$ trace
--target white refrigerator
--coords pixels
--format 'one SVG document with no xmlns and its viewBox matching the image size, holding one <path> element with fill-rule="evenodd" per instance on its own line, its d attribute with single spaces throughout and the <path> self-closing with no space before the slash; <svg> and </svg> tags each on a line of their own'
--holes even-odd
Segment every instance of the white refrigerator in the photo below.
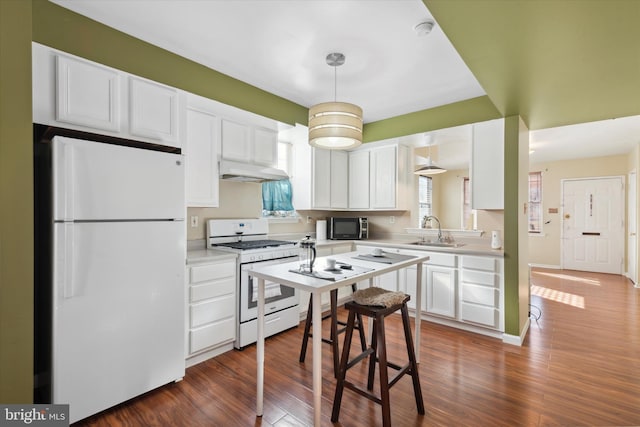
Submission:
<svg viewBox="0 0 640 427">
<path fill-rule="evenodd" d="M 186 242 L 184 216 L 184 168 L 182 155 L 57 136 L 52 140 L 53 270 L 52 274 L 51 389 L 52 403 L 70 403 L 70 423 L 79 420 L 184 376 L 184 277 Z"/>
</svg>

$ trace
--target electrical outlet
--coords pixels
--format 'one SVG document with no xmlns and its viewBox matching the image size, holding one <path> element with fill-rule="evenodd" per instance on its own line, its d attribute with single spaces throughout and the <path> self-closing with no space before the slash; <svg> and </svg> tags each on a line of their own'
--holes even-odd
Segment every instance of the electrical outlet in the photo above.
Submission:
<svg viewBox="0 0 640 427">
<path fill-rule="evenodd" d="M 198 216 L 191 216 L 190 219 L 190 223 L 192 228 L 197 228 L 198 226 Z"/>
<path fill-rule="evenodd" d="M 306 223 L 309 224 L 312 222 L 312 218 L 310 216 L 306 216 Z"/>
<path fill-rule="evenodd" d="M 394 224 L 395 222 L 395 216 L 390 216 L 389 218 L 389 222 L 390 224 Z"/>
</svg>

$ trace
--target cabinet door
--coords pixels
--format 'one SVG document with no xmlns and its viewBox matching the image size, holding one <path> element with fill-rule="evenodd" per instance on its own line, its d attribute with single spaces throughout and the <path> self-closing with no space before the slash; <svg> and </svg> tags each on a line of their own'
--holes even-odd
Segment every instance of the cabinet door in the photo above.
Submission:
<svg viewBox="0 0 640 427">
<path fill-rule="evenodd" d="M 456 318 L 456 270 L 448 267 L 433 266 L 427 265 L 427 285 L 426 308 L 426 312 L 452 318 Z"/>
<path fill-rule="evenodd" d="M 187 117 L 186 162 L 186 196 L 187 206 L 204 207 L 219 207 L 219 187 L 218 152 L 218 127 L 219 119 L 213 115 L 195 110 L 187 109 Z"/>
<path fill-rule="evenodd" d="M 470 169 L 471 203 L 472 209 L 504 209 L 504 118 L 490 121 L 474 124 L 473 131 Z"/>
<path fill-rule="evenodd" d="M 56 121 L 83 126 L 99 130 L 120 132 L 120 74 L 115 70 L 92 63 L 60 55 L 57 56 Z"/>
<path fill-rule="evenodd" d="M 348 153 L 345 151 L 335 150 L 331 150 L 330 185 L 330 207 L 333 209 L 346 209 L 348 206 Z"/>
<path fill-rule="evenodd" d="M 259 128 L 254 128 L 253 153 L 253 162 L 259 164 L 271 167 L 277 167 L 278 161 L 278 136 L 277 132 L 264 128 Z"/>
<path fill-rule="evenodd" d="M 417 269 L 414 265 L 405 269 L 404 270 L 404 286 L 405 284 L 404 292 L 412 297 L 407 304 L 409 308 L 414 309 L 416 308 L 416 275 Z M 421 294 L 421 310 L 425 312 L 426 306 L 426 300 L 427 294 L 423 286 L 423 290 Z M 424 286 L 427 274 L 427 264 L 423 262 L 422 273 L 422 277 L 421 282 Z"/>
<path fill-rule="evenodd" d="M 375 148 L 370 151 L 370 181 L 371 185 L 370 192 L 370 205 L 371 209 L 393 209 L 397 207 L 396 198 L 396 185 L 397 179 L 396 175 L 397 159 L 397 153 L 395 145 L 387 147 Z"/>
<path fill-rule="evenodd" d="M 250 128 L 245 125 L 224 119 L 221 119 L 221 134 L 222 158 L 230 160 L 245 162 L 249 162 L 251 158 L 250 135 Z"/>
<path fill-rule="evenodd" d="M 369 209 L 370 200 L 369 202 L 370 193 L 369 182 L 370 178 L 369 167 L 369 151 L 355 151 L 349 153 L 348 175 L 349 189 L 349 200 L 348 205 L 349 209 Z"/>
<path fill-rule="evenodd" d="M 330 196 L 332 179 L 331 178 L 331 150 L 314 148 L 312 151 L 313 161 L 313 208 L 330 208 L 330 204 L 331 200 Z"/>
<path fill-rule="evenodd" d="M 131 135 L 154 139 L 160 141 L 164 144 L 179 147 L 178 134 L 178 93 L 176 89 L 153 82 L 135 77 L 130 77 L 130 98 L 129 102 L 130 114 L 130 131 Z"/>
</svg>

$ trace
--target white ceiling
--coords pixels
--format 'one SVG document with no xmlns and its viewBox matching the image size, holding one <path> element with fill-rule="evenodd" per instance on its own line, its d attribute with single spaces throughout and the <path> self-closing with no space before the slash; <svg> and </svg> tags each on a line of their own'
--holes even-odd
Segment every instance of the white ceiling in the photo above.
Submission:
<svg viewBox="0 0 640 427">
<path fill-rule="evenodd" d="M 437 24 L 429 35 L 418 37 L 413 26 L 433 17 L 421 0 L 159 0 L 50 0 L 57 4 L 136 37 L 306 107 L 334 99 L 334 69 L 325 63 L 327 53 L 340 52 L 346 55 L 346 63 L 337 69 L 337 100 L 359 104 L 363 109 L 366 123 L 485 95 L 484 91 Z M 619 154 L 629 152 L 640 140 L 640 117 L 619 119 L 531 132 L 532 163 L 571 158 Z M 462 137 L 471 134 L 467 126 L 432 132 L 434 143 L 452 145 L 439 151 L 440 165 L 448 157 L 451 163 L 447 168 L 457 168 L 464 157 Z"/>
</svg>

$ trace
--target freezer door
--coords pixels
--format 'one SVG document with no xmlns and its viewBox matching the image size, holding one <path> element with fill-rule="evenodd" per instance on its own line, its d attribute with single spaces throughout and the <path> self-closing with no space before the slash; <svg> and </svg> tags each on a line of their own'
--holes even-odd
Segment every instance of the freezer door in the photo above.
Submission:
<svg viewBox="0 0 640 427">
<path fill-rule="evenodd" d="M 56 136 L 53 140 L 53 221 L 94 220 L 184 218 L 184 163 L 181 155 Z"/>
<path fill-rule="evenodd" d="M 185 319 L 184 315 L 185 297 L 184 291 L 185 239 L 183 222 L 165 221 L 161 222 L 137 222 L 55 223 L 54 228 L 52 384 L 53 403 L 70 403 L 70 421 L 74 422 L 155 388 L 183 377 L 185 372 L 184 343 Z"/>
</svg>

